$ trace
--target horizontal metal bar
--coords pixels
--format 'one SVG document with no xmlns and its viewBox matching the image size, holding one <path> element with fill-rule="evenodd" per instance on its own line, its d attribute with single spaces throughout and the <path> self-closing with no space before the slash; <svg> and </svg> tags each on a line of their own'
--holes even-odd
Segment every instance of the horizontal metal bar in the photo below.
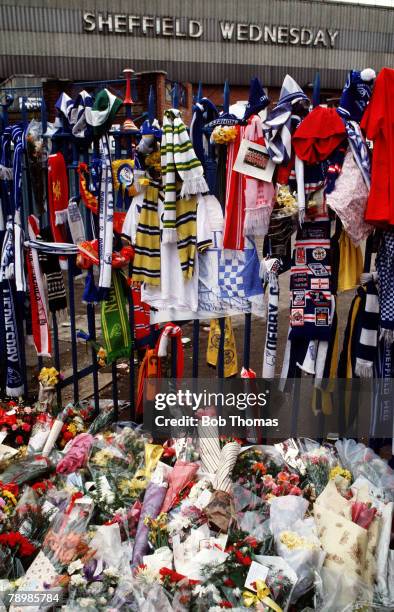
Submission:
<svg viewBox="0 0 394 612">
<path fill-rule="evenodd" d="M 94 371 L 94 364 L 85 367 L 78 371 L 75 375 L 71 375 L 65 378 L 59 382 L 59 388 L 63 388 L 69 385 L 73 382 L 75 378 L 78 380 L 80 380 L 86 376 L 93 373 Z"/>
</svg>

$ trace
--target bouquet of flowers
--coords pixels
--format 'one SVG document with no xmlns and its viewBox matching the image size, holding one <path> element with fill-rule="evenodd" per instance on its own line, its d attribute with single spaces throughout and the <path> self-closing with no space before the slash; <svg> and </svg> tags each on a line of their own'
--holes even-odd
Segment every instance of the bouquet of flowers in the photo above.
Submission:
<svg viewBox="0 0 394 612">
<path fill-rule="evenodd" d="M 104 611 L 111 609 L 111 601 L 113 598 L 120 579 L 120 572 L 116 567 L 108 566 L 104 561 L 93 559 L 84 564 L 80 559 L 69 564 L 67 568 L 67 574 L 63 576 L 59 582 L 63 586 L 67 586 L 69 598 L 64 610 L 66 611 L 84 610 L 89 612 Z"/>
<path fill-rule="evenodd" d="M 61 378 L 61 374 L 53 367 L 43 367 L 38 376 L 39 385 L 38 402 L 38 409 L 41 411 L 50 412 L 54 401 L 56 385 L 58 384 Z"/>
<path fill-rule="evenodd" d="M 28 443 L 32 428 L 36 418 L 36 411 L 29 406 L 24 406 L 13 401 L 10 401 L 0 407 L 0 431 L 7 435 L 3 436 L 3 440 L 6 445 L 10 445 L 14 448 L 24 446 Z"/>
<path fill-rule="evenodd" d="M 17 484 L 13 483 L 4 484 L 0 482 L 0 524 L 7 522 L 13 514 L 17 505 L 18 501 L 19 488 Z"/>
<path fill-rule="evenodd" d="M 60 448 L 64 448 L 65 445 L 79 434 L 87 431 L 89 425 L 93 418 L 94 412 L 94 405 L 89 402 L 82 402 L 75 405 L 69 403 L 64 412 L 64 421 L 59 438 L 59 444 Z"/>
</svg>

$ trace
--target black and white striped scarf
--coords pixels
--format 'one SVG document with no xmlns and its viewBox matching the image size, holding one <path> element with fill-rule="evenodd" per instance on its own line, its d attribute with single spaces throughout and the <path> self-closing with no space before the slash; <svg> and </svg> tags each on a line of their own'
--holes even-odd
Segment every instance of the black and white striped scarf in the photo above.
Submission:
<svg viewBox="0 0 394 612">
<path fill-rule="evenodd" d="M 361 289 L 366 292 L 364 309 L 360 313 L 360 335 L 355 351 L 356 355 L 355 370 L 355 374 L 362 378 L 372 378 L 374 374 L 374 364 L 377 357 L 378 341 L 379 319 L 379 300 L 377 288 L 374 280 L 369 280 Z"/>
</svg>

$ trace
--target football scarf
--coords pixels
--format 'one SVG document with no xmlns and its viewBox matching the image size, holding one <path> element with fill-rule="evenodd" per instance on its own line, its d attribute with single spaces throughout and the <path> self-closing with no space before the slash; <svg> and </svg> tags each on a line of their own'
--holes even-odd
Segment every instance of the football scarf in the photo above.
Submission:
<svg viewBox="0 0 394 612">
<path fill-rule="evenodd" d="M 394 339 L 394 277 L 393 273 L 394 267 L 394 232 L 382 231 L 383 240 L 377 255 L 376 264 L 379 280 L 380 325 L 381 329 L 381 337 L 385 339 L 388 343 L 393 343 Z"/>
<path fill-rule="evenodd" d="M 272 208 L 274 203 L 275 189 L 273 184 L 249 176 L 245 176 L 245 210 L 244 235 L 255 236 L 264 236 L 267 234 Z M 263 145 L 264 141 L 261 121 L 258 116 L 254 116 L 251 120 L 245 131 L 245 138 L 258 144 Z"/>
<path fill-rule="evenodd" d="M 143 413 L 144 386 L 146 380 L 150 378 L 157 379 L 162 377 L 162 373 L 161 362 L 157 354 L 157 348 L 155 347 L 152 349 L 148 348 L 140 365 L 138 374 L 137 387 L 136 416 L 144 414 Z M 149 392 L 149 386 L 147 386 L 148 394 Z M 147 399 L 155 399 L 151 398 Z"/>
<path fill-rule="evenodd" d="M 291 328 L 290 339 L 302 337 L 311 340 L 328 340 L 330 334 L 331 316 L 331 281 L 330 276 L 331 272 L 330 251 L 330 222 L 326 216 L 320 216 L 314 221 L 307 221 L 298 231 L 294 247 L 290 284 L 291 294 L 291 301 L 290 322 Z"/>
<path fill-rule="evenodd" d="M 346 121 L 345 126 L 350 147 L 355 161 L 360 170 L 366 186 L 370 190 L 371 174 L 371 169 L 370 154 L 359 124 L 354 121 Z"/>
<path fill-rule="evenodd" d="M 69 198 L 67 169 L 63 155 L 59 153 L 48 156 L 48 208 L 50 224 L 55 243 L 67 243 L 67 234 L 66 227 Z M 67 258 L 60 256 L 59 261 L 62 269 L 67 269 L 68 264 Z"/>
<path fill-rule="evenodd" d="M 26 263 L 28 272 L 29 286 L 30 290 L 29 293 L 31 309 L 31 313 L 32 331 L 34 343 L 38 356 L 45 357 L 50 357 L 51 353 L 51 339 L 49 329 L 48 316 L 42 275 L 40 265 L 38 252 L 34 249 L 28 248 L 26 254 Z M 36 239 L 39 233 L 38 219 L 33 215 L 28 216 L 28 234 L 30 239 Z"/>
<path fill-rule="evenodd" d="M 160 233 L 158 207 L 159 190 L 157 185 L 152 184 L 147 187 L 144 199 L 142 205 L 137 228 L 134 248 L 135 254 L 133 262 L 132 279 L 134 281 L 144 282 L 150 285 L 160 286 Z"/>
<path fill-rule="evenodd" d="M 38 251 L 39 255 L 39 259 L 42 271 L 45 276 L 47 289 L 49 311 L 52 313 L 56 313 L 62 317 L 66 315 L 67 303 L 67 299 L 63 276 L 60 267 L 58 257 L 47 250 L 45 251 Z M 50 228 L 49 227 L 41 229 L 41 238 L 50 243 L 53 239 Z"/>
<path fill-rule="evenodd" d="M 226 188 L 225 209 L 224 222 L 223 249 L 244 250 L 244 245 L 245 195 L 245 176 L 232 170 L 238 154 L 241 141 L 244 137 L 246 127 L 237 126 L 237 136 L 234 142 L 230 143 L 227 148 L 226 173 Z"/>
<path fill-rule="evenodd" d="M 279 298 L 279 284 L 278 275 L 280 267 L 280 261 L 277 259 L 268 259 L 262 261 L 260 277 L 261 276 L 264 282 L 268 283 L 268 302 L 267 325 L 266 336 L 263 360 L 263 366 L 262 377 L 268 379 L 275 378 L 275 369 L 277 348 L 278 328 Z"/>
<path fill-rule="evenodd" d="M 294 113 L 294 109 L 298 102 L 304 101 L 308 101 L 308 98 L 291 76 L 286 75 L 281 90 L 278 103 L 274 109 L 268 113 L 267 119 L 263 123 L 265 142 L 271 159 L 277 164 L 285 164 L 289 162 L 291 158 L 292 145 L 291 138 L 292 133 L 300 121 L 300 117 Z"/>
<path fill-rule="evenodd" d="M 355 349 L 356 357 L 355 370 L 355 374 L 362 378 L 372 378 L 374 373 L 374 363 L 376 362 L 378 347 L 379 313 L 379 301 L 377 287 L 372 279 L 365 286 L 360 288 L 366 295 L 359 313 L 360 325 L 361 327 L 359 340 Z"/>
<path fill-rule="evenodd" d="M 99 278 L 99 295 L 100 299 L 105 299 L 111 284 L 112 259 L 113 237 L 113 214 L 114 210 L 112 172 L 108 137 L 105 135 L 100 138 L 101 164 L 101 175 L 99 205 L 99 257 L 100 261 Z"/>
<path fill-rule="evenodd" d="M 4 166 L 11 166 L 11 142 L 13 146 L 12 173 L 12 182 L 2 184 L 2 196 L 5 215 L 10 215 L 13 220 L 12 236 L 14 241 L 12 252 L 14 258 L 8 263 L 12 268 L 12 277 L 15 278 L 16 290 L 19 292 L 26 292 L 26 282 L 23 258 L 24 254 L 23 250 L 24 234 L 21 223 L 22 187 L 22 162 L 25 145 L 24 130 L 21 124 L 9 126 L 4 130 L 2 137 L 2 152 L 1 161 Z"/>
<path fill-rule="evenodd" d="M 88 180 L 90 176 L 89 171 L 88 165 L 83 162 L 79 162 L 77 170 L 79 178 L 79 189 L 82 201 L 87 208 L 97 215 L 98 211 L 98 201 L 97 197 L 93 194 L 89 188 L 88 184 Z"/>
<path fill-rule="evenodd" d="M 104 342 L 104 347 L 106 351 L 106 360 L 109 364 L 121 358 L 129 358 L 132 346 L 131 333 L 126 304 L 126 296 L 123 289 L 121 279 L 121 272 L 114 270 L 112 277 L 112 283 L 107 299 L 101 302 L 101 323 Z"/>
<path fill-rule="evenodd" d="M 22 375 L 23 363 L 21 352 L 21 340 L 17 322 L 16 303 L 15 282 L 13 278 L 14 245 L 13 240 L 13 224 L 10 216 L 6 226 L 6 232 L 4 237 L 0 259 L 0 294 L 2 301 L 2 311 L 3 317 L 5 338 L 6 368 L 6 392 L 9 397 L 17 397 L 23 394 L 24 390 L 23 377 Z"/>
<path fill-rule="evenodd" d="M 67 219 L 70 232 L 73 243 L 77 245 L 86 240 L 85 235 L 84 227 L 81 214 L 76 199 L 72 198 L 68 204 L 67 215 Z"/>
<path fill-rule="evenodd" d="M 168 353 L 168 343 L 170 338 L 174 338 L 176 342 L 176 354 L 177 358 L 176 365 L 176 370 L 175 374 L 176 378 L 182 378 L 184 373 L 184 351 L 182 341 L 182 332 L 181 328 L 173 323 L 167 323 L 162 330 L 157 346 L 157 354 L 159 358 L 166 357 Z"/>
<path fill-rule="evenodd" d="M 133 307 L 134 337 L 137 348 L 142 348 L 148 345 L 152 345 L 155 335 L 156 326 L 150 325 L 150 306 L 142 301 L 141 296 L 141 284 L 137 282 L 131 282 L 130 287 L 132 299 Z"/>
<path fill-rule="evenodd" d="M 91 109 L 93 105 L 93 98 L 87 91 L 83 90 L 77 95 L 77 97 L 67 109 L 67 115 L 72 131 L 73 136 L 80 139 L 85 138 L 91 138 L 93 129 L 87 124 L 86 117 L 86 109 Z"/>
<path fill-rule="evenodd" d="M 180 111 L 176 109 L 165 110 L 163 121 L 163 132 L 161 146 L 161 161 L 164 191 L 164 206 L 162 239 L 164 243 L 177 241 L 177 203 L 177 176 L 182 181 L 180 191 L 180 198 L 182 198 L 208 192 L 208 187 L 203 175 L 203 168 L 200 161 L 196 156 L 185 125 L 182 121 Z"/>
<path fill-rule="evenodd" d="M 224 356 L 224 376 L 225 378 L 238 375 L 238 365 L 236 345 L 234 334 L 230 317 L 226 317 L 225 320 Z M 218 354 L 221 332 L 218 319 L 212 319 L 210 325 L 210 330 L 208 340 L 207 353 L 206 357 L 208 366 L 217 367 L 218 358 Z"/>
</svg>

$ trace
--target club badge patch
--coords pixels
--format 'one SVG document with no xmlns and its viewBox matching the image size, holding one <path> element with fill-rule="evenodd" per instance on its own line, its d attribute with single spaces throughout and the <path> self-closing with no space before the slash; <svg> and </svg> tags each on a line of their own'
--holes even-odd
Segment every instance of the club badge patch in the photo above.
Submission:
<svg viewBox="0 0 394 612">
<path fill-rule="evenodd" d="M 304 310 L 301 308 L 292 308 L 291 311 L 290 320 L 291 324 L 293 327 L 298 326 L 303 326 L 304 324 Z"/>
<path fill-rule="evenodd" d="M 315 322 L 316 326 L 328 326 L 329 324 L 329 312 L 330 312 L 328 307 L 320 307 L 315 309 Z"/>
<path fill-rule="evenodd" d="M 314 275 L 319 277 L 328 275 L 328 271 L 326 267 L 323 264 L 319 263 L 312 263 L 308 264 L 308 267 Z"/>
<path fill-rule="evenodd" d="M 311 285 L 311 290 L 329 290 L 330 286 L 330 282 L 329 278 L 311 278 L 310 287 Z"/>
<path fill-rule="evenodd" d="M 296 307 L 304 307 L 305 305 L 305 291 L 303 290 L 294 290 L 293 295 L 293 306 Z"/>
<path fill-rule="evenodd" d="M 306 262 L 306 254 L 305 247 L 296 247 L 296 254 L 295 259 L 296 265 L 304 265 Z"/>
<path fill-rule="evenodd" d="M 322 261 L 326 258 L 327 254 L 327 250 L 322 247 L 317 247 L 312 250 L 312 257 L 317 261 Z"/>
</svg>

